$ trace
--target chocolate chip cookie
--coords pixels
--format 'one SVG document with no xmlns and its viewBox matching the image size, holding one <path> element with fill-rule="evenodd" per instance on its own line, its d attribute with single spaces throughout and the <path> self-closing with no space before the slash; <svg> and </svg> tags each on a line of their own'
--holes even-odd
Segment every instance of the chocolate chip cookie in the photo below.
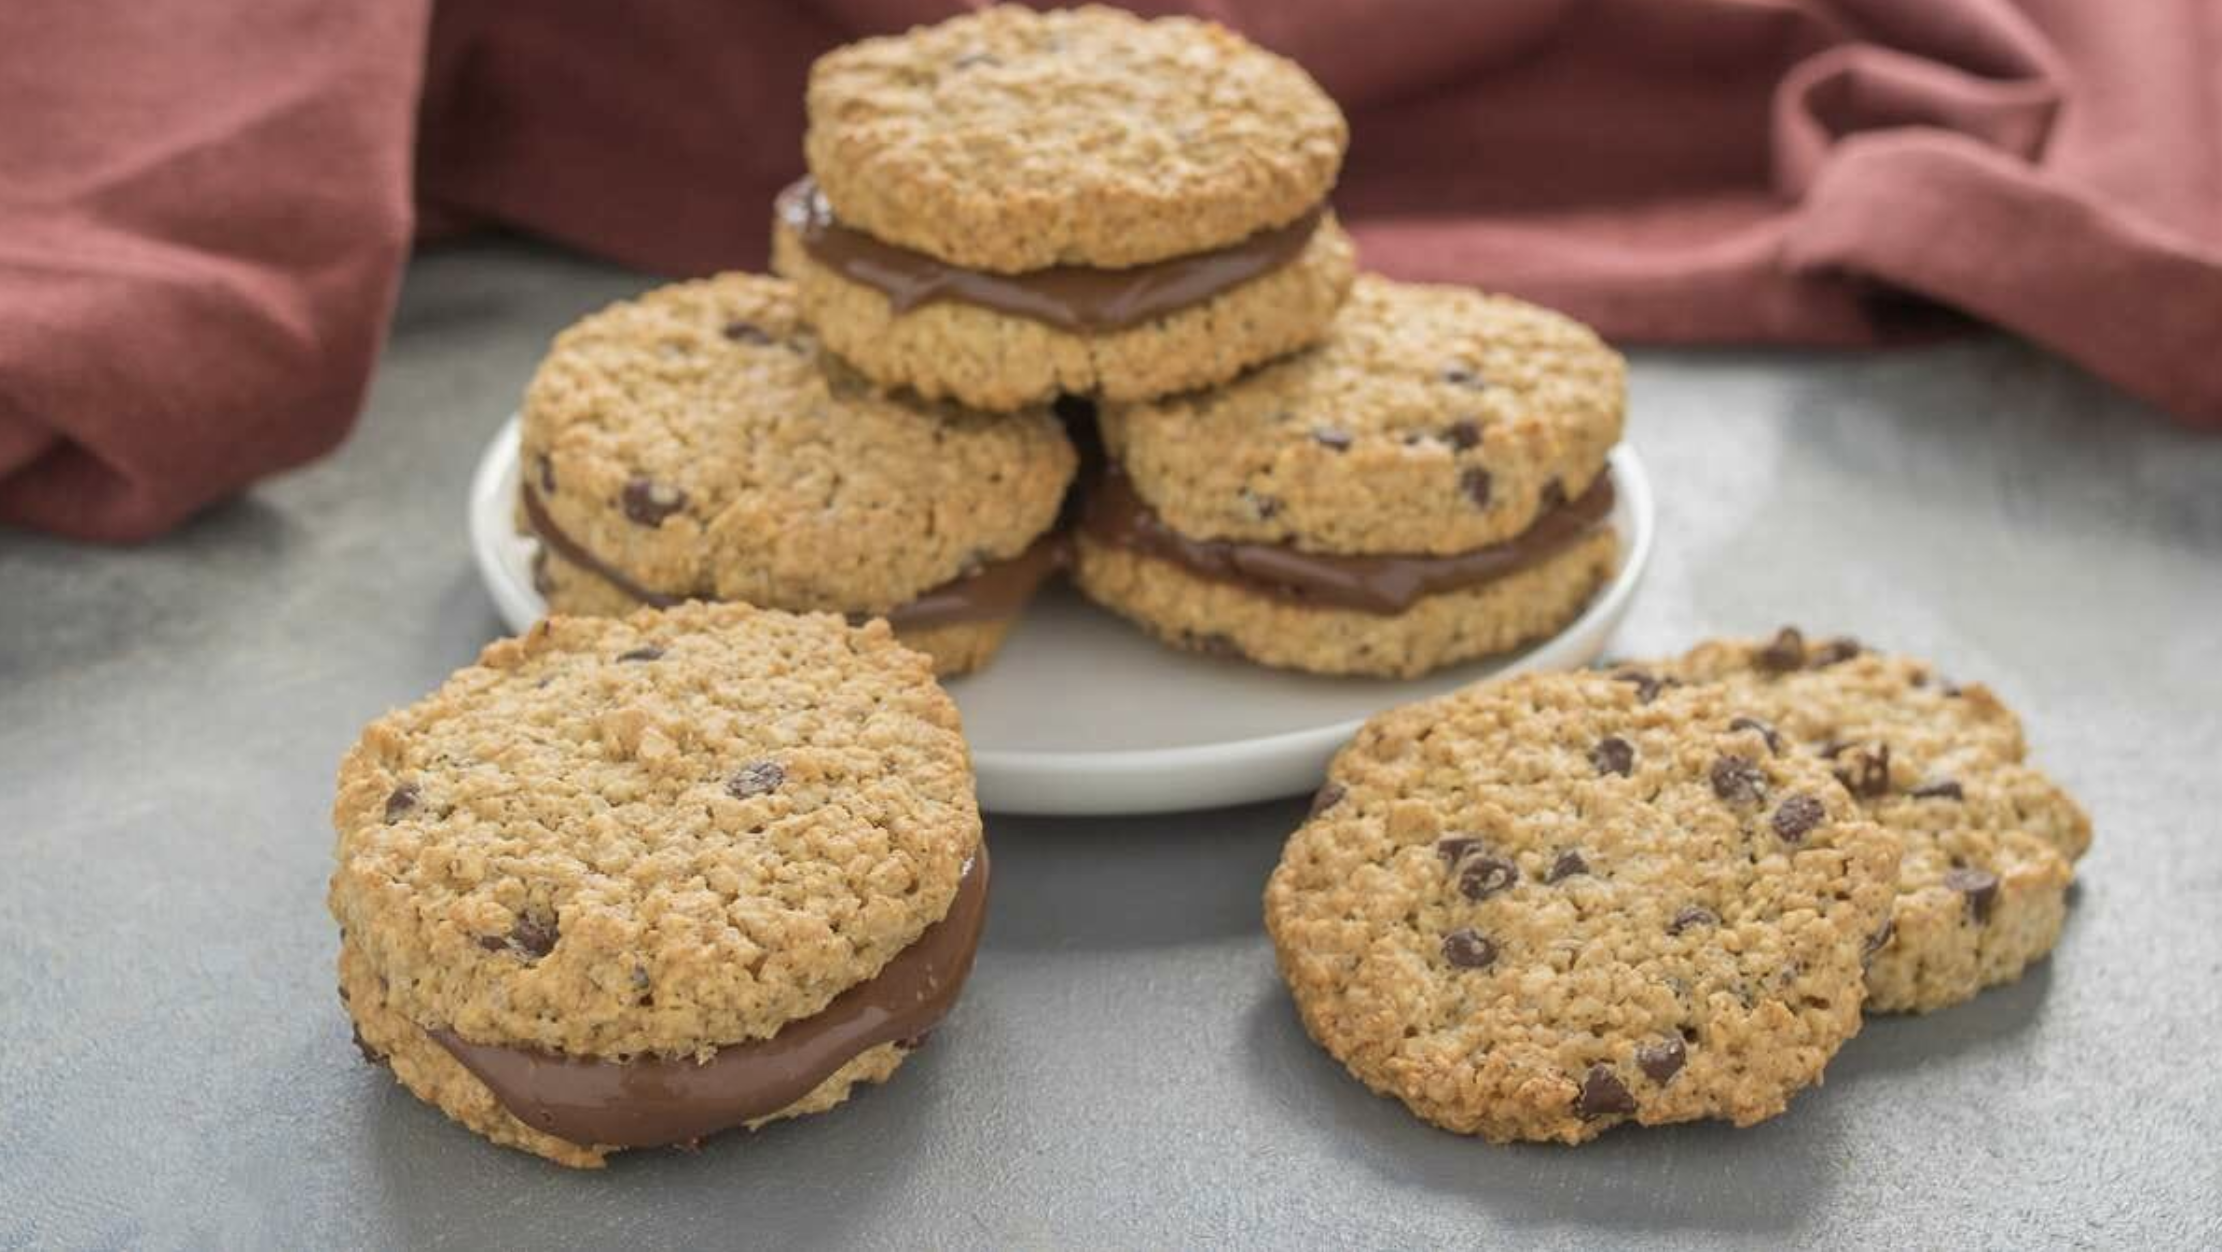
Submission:
<svg viewBox="0 0 2222 1252">
<path fill-rule="evenodd" d="M 1273 665 L 1325 673 L 1412 676 L 1446 664 L 1504 651 L 1553 633 L 1576 617 L 1617 565 L 1606 457 L 1623 430 L 1624 368 L 1622 360 L 1579 323 L 1529 304 L 1461 289 L 1362 277 L 1323 345 L 1253 372 L 1225 387 L 1154 402 L 1101 406 L 1101 429 L 1109 466 L 1078 528 L 1076 580 L 1089 595 L 1176 646 L 1222 650 Z"/>
<path fill-rule="evenodd" d="M 1824 760 L 1866 815 L 1902 838 L 1905 848 L 1890 928 L 1870 966 L 1868 1006 L 1874 1010 L 1923 1012 L 1964 1001 L 1986 987 L 2014 980 L 2055 945 L 2063 923 L 2073 863 L 2090 842 L 2090 821 L 2081 806 L 2047 776 L 2026 764 L 2022 725 L 1988 688 L 1945 681 L 1928 662 L 1868 651 L 1849 639 L 1808 639 L 1792 627 L 1768 639 L 1715 641 L 1646 671 L 1679 680 L 1715 684 L 1725 692 L 1736 722 L 1760 728 L 1769 752 Z"/>
<path fill-rule="evenodd" d="M 1353 249 L 1325 207 L 1348 139 L 1342 114 L 1303 70 L 1214 24 L 1179 17 L 1148 21 L 1100 6 L 1046 13 L 1002 6 L 896 36 L 861 41 L 823 56 L 810 75 L 805 151 L 812 179 L 782 196 L 773 242 L 777 268 L 797 282 L 805 309 L 828 343 L 874 379 L 996 410 L 1051 400 L 1059 391 L 1131 400 L 1214 383 L 1319 338 L 1352 280 Z"/>
<path fill-rule="evenodd" d="M 1264 896 L 1267 927 L 1307 1031 L 1360 1079 L 1440 1127 L 1493 1139 L 1582 1142 L 1621 1122 L 1657 1124 L 1717 1116 L 1745 1126 L 1778 1114 L 1860 1027 L 1863 949 L 1887 919 L 1899 841 L 1863 816 L 1819 760 L 1767 751 L 1754 731 L 1725 729 L 1731 705 L 1717 688 L 1643 685 L 1592 672 L 1521 676 L 1375 716 L 1334 760 L 1308 820 L 1292 835 Z"/>
<path fill-rule="evenodd" d="M 342 763 L 333 813 L 339 843 L 328 903 L 341 928 L 340 991 L 366 1056 L 386 1063 L 407 1088 L 479 1134 L 571 1166 L 596 1166 L 617 1149 L 692 1142 L 722 1130 L 832 1108 L 858 1083 L 882 1082 L 952 1005 L 969 969 L 983 920 L 988 864 L 959 717 L 922 655 L 900 646 L 884 621 L 853 627 L 832 614 L 795 615 L 734 604 L 693 604 L 621 618 L 548 618 L 521 638 L 497 642 L 423 701 L 374 721 Z"/>
<path fill-rule="evenodd" d="M 542 544 L 538 577 L 552 612 L 607 614 L 698 599 L 887 617 L 905 642 L 933 656 L 941 673 L 961 673 L 986 661 L 1040 582 L 1063 563 L 1063 543 L 1050 534 L 1076 463 L 1073 449 L 1047 408 L 994 416 L 880 392 L 822 349 L 801 318 L 789 284 L 763 275 L 731 274 L 669 286 L 591 316 L 559 335 L 528 389 L 522 419 L 520 515 Z"/>
</svg>

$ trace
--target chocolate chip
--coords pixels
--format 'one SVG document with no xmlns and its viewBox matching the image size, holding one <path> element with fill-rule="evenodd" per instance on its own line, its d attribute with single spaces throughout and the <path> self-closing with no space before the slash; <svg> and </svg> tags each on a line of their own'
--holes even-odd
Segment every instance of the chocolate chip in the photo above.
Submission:
<svg viewBox="0 0 2222 1252">
<path fill-rule="evenodd" d="M 1887 744 L 1877 744 L 1870 748 L 1862 748 L 1847 769 L 1838 770 L 1835 775 L 1841 783 L 1856 796 L 1872 798 L 1886 794 L 1890 786 L 1889 748 Z"/>
<path fill-rule="evenodd" d="M 1636 1110 L 1636 1104 L 1630 1092 L 1609 1066 L 1601 1063 L 1590 1067 L 1582 1082 L 1576 1110 L 1581 1117 L 1592 1118 L 1632 1113 Z"/>
<path fill-rule="evenodd" d="M 1599 775 L 1614 774 L 1624 777 L 1631 775 L 1635 754 L 1632 745 L 1619 736 L 1608 736 L 1596 742 L 1587 756 Z"/>
<path fill-rule="evenodd" d="M 1617 672 L 1611 676 L 1617 681 L 1634 684 L 1639 704 L 1650 704 L 1664 688 L 1674 684 L 1674 680 L 1663 679 L 1641 670 L 1630 669 Z"/>
<path fill-rule="evenodd" d="M 1813 829 L 1826 819 L 1826 811 L 1821 801 L 1811 795 L 1795 794 L 1783 800 L 1774 813 L 1770 822 L 1777 836 L 1787 842 L 1798 842 Z"/>
<path fill-rule="evenodd" d="M 1476 466 L 1464 470 L 1460 478 L 1461 491 L 1477 508 L 1486 509 L 1490 505 L 1492 490 L 1492 476 L 1487 469 Z"/>
<path fill-rule="evenodd" d="M 1192 647 L 1205 656 L 1227 659 L 1242 659 L 1243 653 L 1230 636 L 1220 632 L 1213 632 L 1199 636 L 1193 634 L 1188 637 Z"/>
<path fill-rule="evenodd" d="M 507 937 L 500 935 L 486 935 L 478 937 L 478 944 L 483 950 L 498 952 L 506 950 L 509 945 Z"/>
<path fill-rule="evenodd" d="M 384 807 L 384 821 L 389 824 L 394 822 L 417 805 L 420 794 L 416 783 L 404 783 L 392 791 L 387 798 Z"/>
<path fill-rule="evenodd" d="M 1482 840 L 1475 836 L 1453 835 L 1439 840 L 1436 845 L 1436 851 L 1448 867 L 1454 867 L 1468 853 L 1481 845 Z"/>
<path fill-rule="evenodd" d="M 1895 928 L 1894 919 L 1886 917 L 1880 928 L 1866 939 L 1863 946 L 1862 959 L 1863 967 L 1872 961 L 1873 957 L 1887 946 L 1894 936 Z"/>
<path fill-rule="evenodd" d="M 1772 754 L 1780 755 L 1782 751 L 1782 740 L 1775 728 L 1765 721 L 1755 717 L 1746 715 L 1734 717 L 1729 724 L 1730 731 L 1751 730 L 1759 732 Z"/>
<path fill-rule="evenodd" d="M 1444 365 L 1439 372 L 1443 381 L 1454 385 L 1478 389 L 1486 388 L 1489 384 L 1478 372 L 1462 363 L 1452 362 Z"/>
<path fill-rule="evenodd" d="M 1731 803 L 1756 802 L 1762 798 L 1766 780 L 1764 772 L 1750 759 L 1739 755 L 1723 755 L 1712 765 L 1709 774 L 1711 786 L 1717 797 Z"/>
<path fill-rule="evenodd" d="M 1754 658 L 1759 667 L 1767 671 L 1780 673 L 1801 669 L 1805 662 L 1805 648 L 1802 633 L 1792 626 L 1782 627 L 1773 639 L 1757 651 Z"/>
<path fill-rule="evenodd" d="M 1962 893 L 1966 898 L 1970 917 L 1978 926 L 1988 921 L 1995 905 L 2001 882 L 1993 872 L 1977 868 L 1964 867 L 1949 870 L 1942 881 L 1947 888 Z"/>
<path fill-rule="evenodd" d="M 1346 789 L 1338 783 L 1330 782 L 1323 786 L 1315 793 L 1310 806 L 1309 816 L 1316 817 L 1340 802 L 1346 794 Z"/>
<path fill-rule="evenodd" d="M 1282 503 L 1275 497 L 1254 492 L 1246 488 L 1240 491 L 1241 499 L 1247 504 L 1258 520 L 1269 520 L 1279 512 Z"/>
<path fill-rule="evenodd" d="M 1470 969 L 1488 967 L 1497 957 L 1497 947 L 1493 942 L 1470 928 L 1462 928 L 1451 932 L 1444 937 L 1441 947 L 1444 958 L 1454 967 Z"/>
<path fill-rule="evenodd" d="M 653 645 L 637 648 L 621 654 L 615 659 L 620 663 L 629 662 L 646 662 L 660 659 L 664 654 L 664 650 Z"/>
<path fill-rule="evenodd" d="M 1670 1081 L 1684 1065 L 1686 1060 L 1686 1047 L 1680 1036 L 1670 1036 L 1660 1042 L 1639 1047 L 1635 1055 L 1637 1066 L 1652 1080 L 1663 1085 Z"/>
<path fill-rule="evenodd" d="M 1541 511 L 1548 512 L 1564 507 L 1568 500 L 1568 492 L 1563 482 L 1555 479 L 1545 485 L 1539 495 Z"/>
<path fill-rule="evenodd" d="M 1572 876 L 1589 874 L 1588 864 L 1579 851 L 1570 849 L 1560 852 L 1546 875 L 1545 882 L 1556 883 Z"/>
<path fill-rule="evenodd" d="M 556 491 L 556 482 L 551 459 L 545 454 L 540 454 L 537 459 L 538 478 L 543 495 L 552 494 Z"/>
<path fill-rule="evenodd" d="M 667 518 L 684 507 L 687 497 L 683 490 L 642 477 L 635 477 L 627 482 L 621 493 L 622 508 L 628 519 L 642 526 L 657 527 Z"/>
<path fill-rule="evenodd" d="M 358 1026 L 351 1025 L 351 1034 L 354 1043 L 367 1063 L 374 1065 L 382 1065 L 386 1063 L 386 1057 L 368 1044 L 361 1034 Z"/>
<path fill-rule="evenodd" d="M 766 760 L 752 763 L 744 767 L 728 780 L 725 788 L 733 797 L 744 799 L 773 792 L 781 786 L 785 779 L 784 768 L 775 761 Z"/>
<path fill-rule="evenodd" d="M 538 961 L 552 952 L 560 937 L 555 924 L 526 915 L 518 918 L 511 931 L 509 942 L 529 961 Z"/>
<path fill-rule="evenodd" d="M 1477 854 L 1465 860 L 1460 870 L 1458 883 L 1461 893 L 1470 899 L 1481 900 L 1509 889 L 1517 883 L 1520 874 L 1517 867 L 1510 859 L 1488 854 Z"/>
<path fill-rule="evenodd" d="M 1668 928 L 1670 934 L 1678 935 L 1691 928 L 1699 926 L 1716 926 L 1719 920 L 1716 914 L 1702 907 L 1693 905 L 1682 908 L 1672 920 Z"/>
<path fill-rule="evenodd" d="M 1443 437 L 1455 450 L 1462 451 L 1469 450 L 1479 445 L 1482 437 L 1479 424 L 1472 420 L 1461 420 L 1452 423 L 1443 430 Z"/>
<path fill-rule="evenodd" d="M 1956 780 L 1944 779 L 1926 783 L 1911 790 L 1909 794 L 1916 799 L 1939 799 L 1964 800 L 1964 792 L 1962 786 Z"/>
<path fill-rule="evenodd" d="M 734 320 L 726 323 L 722 329 L 723 336 L 730 341 L 763 345 L 768 345 L 774 341 L 772 336 L 759 326 L 744 320 Z"/>
<path fill-rule="evenodd" d="M 1353 438 L 1349 433 L 1336 427 L 1315 427 L 1311 433 L 1314 441 L 1325 447 L 1338 452 L 1346 451 L 1352 446 Z"/>
<path fill-rule="evenodd" d="M 1812 653 L 1808 663 L 1814 668 L 1824 668 L 1859 656 L 1864 649 L 1857 641 L 1848 637 L 1838 637 L 1818 646 Z"/>
</svg>

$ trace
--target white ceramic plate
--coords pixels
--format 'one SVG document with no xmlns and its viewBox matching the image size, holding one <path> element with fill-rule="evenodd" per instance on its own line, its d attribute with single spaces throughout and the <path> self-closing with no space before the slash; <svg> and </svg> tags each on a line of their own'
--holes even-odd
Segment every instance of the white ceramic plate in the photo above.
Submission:
<svg viewBox="0 0 2222 1252">
<path fill-rule="evenodd" d="M 1297 794 L 1317 786 L 1328 758 L 1373 712 L 1495 676 L 1530 670 L 1577 667 L 1596 658 L 1627 611 L 1653 547 L 1654 498 L 1639 459 L 1623 444 L 1609 461 L 1617 498 L 1613 521 L 1623 539 L 1621 566 L 1583 616 L 1559 634 L 1517 654 L 1453 668 L 1410 681 L 1320 678 L 1173 651 L 1059 585 L 1039 596 L 985 672 L 949 681 L 973 749 L 981 804 L 992 811 L 1025 814 L 1137 814 L 1222 806 Z M 517 482 L 517 423 L 513 418 L 487 447 L 472 483 L 469 521 L 475 554 L 487 587 L 508 625 L 521 632 L 545 612 L 529 571 L 536 543 L 515 531 L 512 518 Z"/>
</svg>

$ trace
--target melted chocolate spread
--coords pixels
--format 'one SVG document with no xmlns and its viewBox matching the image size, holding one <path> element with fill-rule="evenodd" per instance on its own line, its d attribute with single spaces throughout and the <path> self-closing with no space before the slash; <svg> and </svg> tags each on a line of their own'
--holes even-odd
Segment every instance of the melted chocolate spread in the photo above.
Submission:
<svg viewBox="0 0 2222 1252">
<path fill-rule="evenodd" d="M 1609 474 L 1600 474 L 1580 496 L 1543 512 L 1527 530 L 1509 540 L 1454 555 L 1345 555 L 1302 552 L 1291 546 L 1187 538 L 1171 528 L 1137 495 L 1122 468 L 1111 462 L 1089 497 L 1080 528 L 1094 540 L 1172 562 L 1195 574 L 1296 604 L 1352 609 L 1383 615 L 1401 614 L 1420 598 L 1490 582 L 1535 564 L 1569 546 L 1603 523 L 1615 501 Z"/>
<path fill-rule="evenodd" d="M 1063 534 L 1052 533 L 1042 536 L 1015 557 L 984 565 L 976 571 L 930 590 L 885 614 L 892 627 L 916 629 L 966 622 L 999 620 L 1017 616 L 1044 580 L 1067 565 L 1070 549 Z M 535 491 L 527 485 L 519 491 L 531 529 L 543 543 L 570 562 L 593 573 L 629 597 L 651 607 L 669 607 L 691 598 L 646 589 L 619 569 L 589 551 L 556 526 Z"/>
<path fill-rule="evenodd" d="M 1227 247 L 1126 268 L 1056 266 L 1014 275 L 963 269 L 840 224 L 815 184 L 807 177 L 781 192 L 775 211 L 813 260 L 850 280 L 884 293 L 898 314 L 944 299 L 972 304 L 1080 333 L 1116 331 L 1195 305 L 1293 261 L 1308 244 L 1325 210 L 1315 208 L 1292 223 L 1260 232 Z"/>
<path fill-rule="evenodd" d="M 559 1138 L 588 1146 L 645 1147 L 684 1143 L 770 1115 L 801 1098 L 852 1059 L 873 1047 L 918 1038 L 940 1021 L 957 998 L 969 972 L 984 922 L 989 871 L 984 843 L 964 870 L 948 913 L 889 961 L 876 976 L 841 993 L 816 1015 L 787 1023 L 769 1038 L 721 1047 L 707 1062 L 646 1056 L 623 1061 L 568 1057 L 526 1048 L 472 1043 L 443 1028 L 427 1032 L 522 1122 Z"/>
</svg>

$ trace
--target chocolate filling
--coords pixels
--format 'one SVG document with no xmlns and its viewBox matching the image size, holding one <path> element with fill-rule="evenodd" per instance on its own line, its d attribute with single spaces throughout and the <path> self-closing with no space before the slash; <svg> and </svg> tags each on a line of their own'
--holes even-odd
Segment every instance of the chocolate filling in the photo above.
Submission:
<svg viewBox="0 0 2222 1252">
<path fill-rule="evenodd" d="M 886 294 L 896 314 L 938 301 L 952 300 L 1038 321 L 1072 333 L 1118 331 L 1194 305 L 1292 262 L 1308 244 L 1325 210 L 1319 206 L 1285 226 L 1267 229 L 1226 247 L 1126 268 L 1058 266 L 1013 275 L 963 269 L 840 224 L 812 180 L 807 177 L 782 191 L 775 204 L 778 215 L 814 261 L 846 278 Z"/>
<path fill-rule="evenodd" d="M 685 1143 L 770 1115 L 802 1098 L 852 1059 L 875 1046 L 916 1039 L 937 1024 L 957 999 L 972 963 L 984 922 L 989 872 L 984 843 L 965 868 L 947 914 L 889 961 L 876 976 L 841 993 L 812 1017 L 788 1022 L 769 1038 L 723 1046 L 706 1062 L 645 1056 L 623 1061 L 568 1057 L 527 1048 L 468 1042 L 447 1029 L 429 1030 L 430 1036 L 485 1085 L 502 1105 L 527 1125 L 573 1143 L 614 1147 L 646 1147 Z"/>
<path fill-rule="evenodd" d="M 1080 526 L 1096 541 L 1170 561 L 1199 576 L 1300 605 L 1351 609 L 1382 615 L 1401 614 L 1422 597 L 1481 585 L 1527 568 L 1568 547 L 1602 524 L 1613 508 L 1614 493 L 1609 474 L 1601 473 L 1580 496 L 1543 512 L 1527 530 L 1509 540 L 1454 555 L 1346 555 L 1302 552 L 1290 546 L 1187 538 L 1171 528 L 1141 500 L 1121 467 L 1112 461 L 1091 493 Z"/>
<path fill-rule="evenodd" d="M 1016 616 L 1026 605 L 1042 582 L 1069 563 L 1069 546 L 1063 534 L 1051 533 L 1042 536 L 1013 558 L 985 564 L 977 570 L 933 589 L 883 614 L 896 629 L 919 629 L 970 622 L 1001 620 Z M 590 571 L 631 598 L 651 607 L 670 607 L 692 597 L 652 591 L 583 547 L 557 526 L 530 485 L 519 490 L 526 516 L 537 538 L 572 564 Z"/>
</svg>

